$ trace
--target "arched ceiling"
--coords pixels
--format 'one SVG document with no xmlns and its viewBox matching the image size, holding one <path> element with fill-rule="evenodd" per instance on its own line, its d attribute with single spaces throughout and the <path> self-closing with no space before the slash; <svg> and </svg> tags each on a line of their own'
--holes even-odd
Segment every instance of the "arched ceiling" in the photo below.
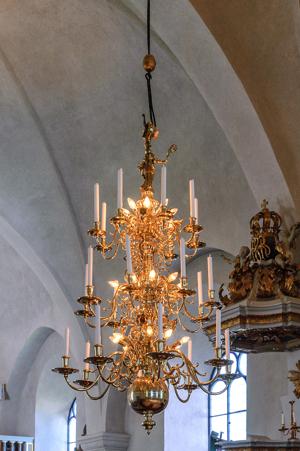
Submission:
<svg viewBox="0 0 300 451">
<path fill-rule="evenodd" d="M 243 84 L 248 95 L 259 117 L 266 132 L 291 192 L 299 214 L 300 200 L 300 154 L 299 150 L 300 136 L 299 122 L 300 118 L 300 55 L 299 51 L 300 9 L 299 0 L 292 0 L 285 2 L 278 0 L 230 0 L 223 2 L 216 0 L 190 0 L 216 39 Z"/>
</svg>

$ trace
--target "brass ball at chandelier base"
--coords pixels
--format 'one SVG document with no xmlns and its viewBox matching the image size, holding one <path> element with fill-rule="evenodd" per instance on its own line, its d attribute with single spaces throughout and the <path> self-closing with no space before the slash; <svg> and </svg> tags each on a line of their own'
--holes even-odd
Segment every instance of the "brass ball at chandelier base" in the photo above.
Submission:
<svg viewBox="0 0 300 451">
<path fill-rule="evenodd" d="M 152 72 L 155 70 L 156 66 L 156 62 L 155 58 L 152 54 L 148 54 L 144 57 L 143 64 L 144 70 L 147 72 Z"/>
<path fill-rule="evenodd" d="M 148 377 L 143 376 L 137 378 L 132 384 L 129 388 L 128 393 L 128 401 L 133 410 L 140 414 L 144 414 L 148 412 L 155 414 L 162 412 L 167 406 L 169 399 L 169 391 L 167 386 L 165 382 L 161 380 L 153 381 Z"/>
</svg>

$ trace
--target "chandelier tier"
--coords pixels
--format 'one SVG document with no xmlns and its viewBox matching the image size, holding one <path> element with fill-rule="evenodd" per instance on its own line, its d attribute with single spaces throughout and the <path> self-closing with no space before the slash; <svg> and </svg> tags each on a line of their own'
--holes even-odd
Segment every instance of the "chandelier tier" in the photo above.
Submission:
<svg viewBox="0 0 300 451">
<path fill-rule="evenodd" d="M 152 141 L 158 137 L 151 90 L 151 73 L 157 64 L 150 50 L 150 1 L 148 0 L 148 53 L 144 59 L 148 92 L 150 120 L 144 123 L 144 158 L 138 167 L 143 178 L 140 200 L 128 199 L 130 210 L 123 207 L 123 170 L 118 170 L 118 205 L 117 214 L 109 220 L 114 232 L 108 235 L 106 224 L 106 204 L 102 203 L 101 222 L 99 212 L 99 185 L 95 184 L 94 209 L 94 226 L 88 233 L 95 241 L 95 247 L 89 247 L 85 294 L 77 300 L 82 306 L 75 314 L 82 317 L 88 326 L 95 329 L 95 341 L 93 354 L 88 343 L 86 347 L 85 366 L 80 378 L 71 383 L 68 378 L 79 371 L 70 365 L 70 333 L 66 331 L 66 352 L 62 358 L 63 366 L 52 370 L 63 375 L 68 385 L 76 391 L 85 391 L 92 400 L 100 400 L 111 386 L 120 391 L 128 391 L 128 401 L 132 408 L 145 417 L 143 425 L 149 434 L 155 424 L 153 415 L 164 410 L 168 404 L 170 387 L 172 386 L 178 399 L 186 403 L 195 389 L 199 388 L 210 394 L 210 385 L 217 379 L 224 380 L 224 389 L 219 394 L 226 390 L 231 380 L 230 341 L 229 334 L 225 333 L 226 343 L 226 358 L 223 357 L 220 312 L 221 304 L 215 300 L 213 284 L 212 257 L 208 256 L 208 296 L 203 300 L 202 287 L 202 273 L 198 273 L 198 293 L 189 287 L 186 271 L 186 246 L 192 256 L 205 245 L 200 238 L 202 228 L 198 220 L 198 206 L 194 190 L 194 181 L 190 180 L 190 216 L 188 224 L 183 227 L 183 219 L 177 219 L 177 208 L 169 208 L 166 196 L 166 166 L 170 155 L 178 149 L 173 144 L 169 149 L 165 159 L 157 158 L 152 149 Z M 114 291 L 112 298 L 105 302 L 95 295 L 93 281 L 93 250 L 98 251 L 106 259 L 115 258 L 119 251 L 126 252 L 126 269 L 123 281 L 110 281 Z M 190 336 L 171 339 L 180 329 L 190 334 L 197 332 L 202 329 L 202 325 L 216 311 L 216 340 L 214 357 L 205 363 L 216 368 L 213 378 L 208 378 L 199 369 L 199 364 L 192 361 L 192 342 Z M 118 350 L 105 355 L 100 328 L 112 329 L 111 341 L 118 345 Z M 161 165 L 161 197 L 158 201 L 154 196 L 153 182 L 157 165 Z M 181 273 L 172 272 L 172 264 L 177 258 L 177 248 L 179 248 Z M 106 383 L 104 391 L 99 394 L 92 393 L 100 381 Z M 188 348 L 188 356 L 181 349 L 185 343 Z M 183 232 L 189 235 L 186 241 L 182 236 Z"/>
</svg>

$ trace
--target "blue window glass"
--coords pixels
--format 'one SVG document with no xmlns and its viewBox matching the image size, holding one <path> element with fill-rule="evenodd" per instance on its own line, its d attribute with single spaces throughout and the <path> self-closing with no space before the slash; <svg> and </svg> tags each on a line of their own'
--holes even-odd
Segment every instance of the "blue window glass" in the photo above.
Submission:
<svg viewBox="0 0 300 451">
<path fill-rule="evenodd" d="M 70 408 L 67 421 L 67 451 L 75 451 L 76 449 L 76 424 L 77 410 L 77 406 L 76 399 L 74 399 Z"/>
<path fill-rule="evenodd" d="M 208 400 L 208 406 L 209 444 L 212 431 L 215 432 L 225 440 L 246 440 L 246 423 L 247 401 L 247 355 L 243 353 L 232 352 L 230 358 L 233 360 L 232 371 L 236 376 L 226 392 L 220 395 L 209 395 Z M 224 387 L 224 382 L 220 381 L 215 381 L 210 388 L 213 392 L 220 392 Z"/>
</svg>

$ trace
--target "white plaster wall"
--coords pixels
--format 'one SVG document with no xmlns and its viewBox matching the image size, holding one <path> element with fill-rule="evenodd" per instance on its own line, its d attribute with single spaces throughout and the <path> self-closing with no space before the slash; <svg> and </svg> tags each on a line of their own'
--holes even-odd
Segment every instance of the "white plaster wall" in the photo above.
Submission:
<svg viewBox="0 0 300 451">
<path fill-rule="evenodd" d="M 280 427 L 282 404 L 280 399 L 285 399 L 288 393 L 288 380 L 287 353 L 266 353 L 262 354 L 248 354 L 247 381 L 247 405 L 248 409 L 247 418 L 247 436 L 264 436 L 273 439 L 280 439 L 280 434 L 277 429 Z"/>
<path fill-rule="evenodd" d="M 126 409 L 126 416 L 125 423 L 126 431 L 130 436 L 130 440 L 129 444 L 128 451 L 139 451 L 143 450 L 148 451 L 164 451 L 164 427 L 166 427 L 164 420 L 164 414 L 162 413 L 154 416 L 153 419 L 157 422 L 151 433 L 149 437 L 141 425 L 143 421 L 144 417 L 135 413 L 127 404 Z"/>
</svg>

